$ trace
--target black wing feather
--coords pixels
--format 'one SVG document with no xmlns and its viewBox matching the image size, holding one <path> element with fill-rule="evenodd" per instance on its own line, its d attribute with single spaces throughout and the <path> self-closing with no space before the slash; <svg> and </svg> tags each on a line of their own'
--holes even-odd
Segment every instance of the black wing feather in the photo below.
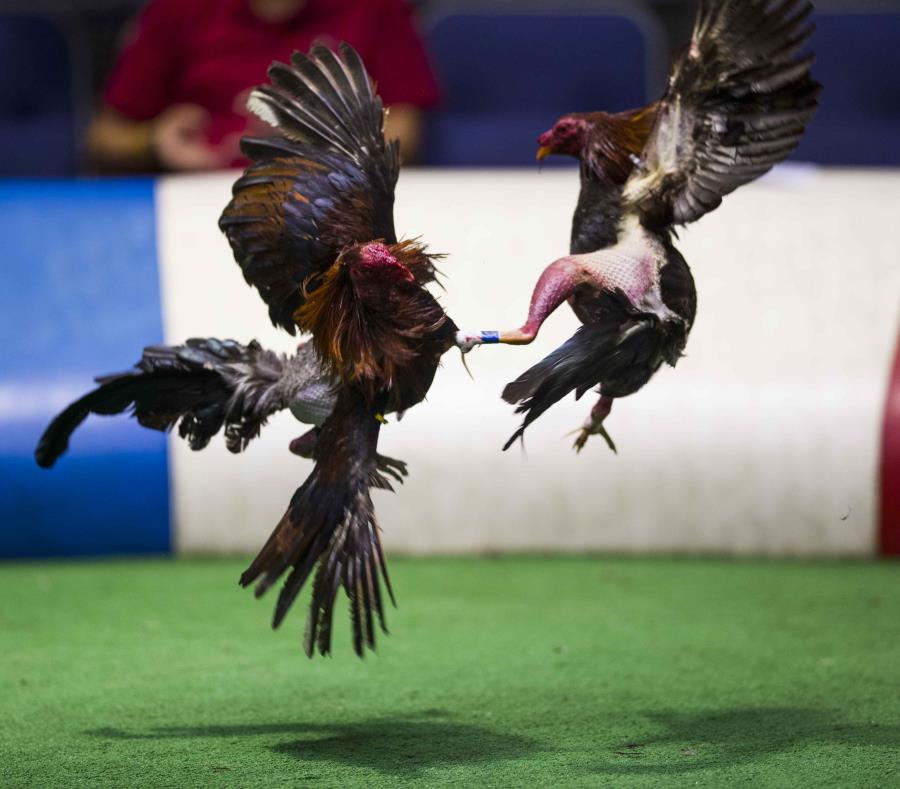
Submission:
<svg viewBox="0 0 900 789">
<path fill-rule="evenodd" d="M 808 20 L 813 6 L 804 0 L 724 0 L 700 3 L 690 47 L 674 65 L 666 95 L 660 103 L 655 128 L 643 152 L 642 163 L 625 186 L 625 201 L 642 215 L 644 223 L 660 231 L 672 224 L 689 223 L 715 209 L 727 194 L 762 175 L 794 151 L 815 111 L 821 86 L 811 77 L 812 56 L 799 55 L 814 30 Z"/>
<path fill-rule="evenodd" d="M 203 449 L 224 425 L 228 450 L 241 452 L 274 412 L 287 407 L 282 380 L 286 357 L 261 348 L 255 341 L 246 346 L 231 340 L 191 339 L 183 346 L 154 346 L 146 348 L 135 370 L 98 378 L 98 387 L 70 405 L 53 420 L 43 434 L 35 452 L 37 463 L 50 468 L 67 449 L 70 436 L 89 414 L 112 415 L 130 411 L 142 426 L 161 431 L 171 430 L 178 423 L 180 436 L 186 439 L 194 450 Z"/>
</svg>

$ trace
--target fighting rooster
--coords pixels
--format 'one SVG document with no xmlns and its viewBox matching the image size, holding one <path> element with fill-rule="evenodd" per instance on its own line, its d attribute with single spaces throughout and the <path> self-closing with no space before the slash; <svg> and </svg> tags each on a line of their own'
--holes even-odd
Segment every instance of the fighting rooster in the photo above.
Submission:
<svg viewBox="0 0 900 789">
<path fill-rule="evenodd" d="M 301 344 L 293 357 L 266 350 L 254 341 L 247 345 L 209 338 L 188 340 L 183 346 L 148 346 L 133 370 L 96 379 L 99 386 L 70 405 L 52 421 L 41 438 L 34 455 L 39 465 L 49 469 L 66 450 L 71 435 L 89 414 L 112 415 L 130 411 L 142 426 L 166 432 L 178 425 L 179 434 L 195 450 L 202 450 L 223 427 L 228 451 L 241 453 L 274 413 L 287 409 L 301 422 L 314 427 L 289 445 L 292 452 L 311 459 L 320 429 L 335 407 L 334 378 L 323 367 L 310 341 Z M 402 462 L 379 455 L 378 470 L 400 482 L 407 471 Z"/>
<path fill-rule="evenodd" d="M 601 395 L 574 444 L 580 452 L 591 435 L 600 434 L 614 452 L 616 447 L 603 425 L 615 399 L 630 395 L 645 385 L 664 362 L 674 366 L 682 354 L 696 313 L 696 293 L 690 269 L 673 244 L 676 226 L 693 222 L 719 206 L 724 196 L 765 173 L 793 152 L 815 110 L 820 87 L 810 76 L 812 57 L 799 54 L 812 33 L 811 4 L 796 0 L 701 0 L 690 45 L 673 66 L 666 93 L 660 101 L 643 109 L 613 115 L 602 112 L 567 114 L 539 139 L 538 159 L 552 153 L 576 156 L 581 163 L 581 190 L 573 221 L 570 254 L 546 267 L 534 290 L 527 321 L 519 330 L 458 335 L 458 343 L 464 351 L 483 343 L 527 344 L 534 340 L 544 320 L 566 300 L 583 324 L 572 338 L 505 388 L 502 396 L 526 417 L 504 448 L 508 448 L 546 409 L 572 391 L 579 397 L 597 385 Z"/>
<path fill-rule="evenodd" d="M 273 625 L 277 627 L 313 571 L 312 598 L 305 639 L 306 654 L 330 652 L 334 602 L 341 586 L 349 597 L 355 652 L 375 645 L 375 616 L 385 630 L 381 581 L 392 598 L 369 487 L 391 487 L 378 469 L 376 448 L 385 413 L 405 411 L 426 397 L 442 355 L 454 345 L 457 328 L 424 286 L 435 279 L 434 259 L 419 242 L 397 240 L 393 218 L 394 191 L 399 172 L 398 142 L 385 143 L 383 131 L 384 110 L 356 51 L 342 44 L 338 56 L 319 44 L 307 55 L 296 53 L 290 65 L 275 63 L 268 72 L 272 83 L 252 92 L 247 106 L 280 133 L 279 137 L 243 140 L 242 150 L 253 162 L 235 185 L 232 200 L 219 220 L 247 282 L 258 289 L 275 324 L 289 331 L 309 331 L 319 358 L 336 381 L 334 409 L 322 427 L 313 451 L 316 467 L 294 496 L 272 535 L 240 580 L 243 587 L 255 583 L 258 597 L 289 572 L 277 602 Z"/>
</svg>

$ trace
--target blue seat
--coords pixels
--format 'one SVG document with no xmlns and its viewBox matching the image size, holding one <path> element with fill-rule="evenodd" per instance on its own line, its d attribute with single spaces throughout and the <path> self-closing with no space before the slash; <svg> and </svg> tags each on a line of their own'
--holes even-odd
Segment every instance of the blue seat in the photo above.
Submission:
<svg viewBox="0 0 900 789">
<path fill-rule="evenodd" d="M 78 181 L 0 181 L 0 237 L 4 238 L 3 267 L 5 287 L 0 292 L 0 495 L 0 558 L 168 552 L 170 545 L 166 436 L 141 428 L 129 417 L 90 417 L 73 438 L 69 451 L 51 471 L 38 468 L 32 454 L 43 429 L 58 411 L 92 387 L 96 375 L 130 368 L 145 345 L 162 341 L 162 333 L 153 182 L 149 180 Z"/>
<path fill-rule="evenodd" d="M 71 57 L 67 40 L 63 32 L 51 22 L 43 18 L 2 14 L 0 18 L 0 176 L 41 175 L 66 175 L 74 172 L 76 165 L 76 151 Z"/>
<path fill-rule="evenodd" d="M 611 11 L 565 12 L 555 3 L 552 10 L 522 12 L 483 9 L 450 12 L 430 19 L 425 31 L 445 97 L 441 107 L 432 115 L 427 126 L 421 163 L 428 165 L 465 166 L 520 166 L 534 163 L 537 136 L 567 112 L 603 109 L 614 111 L 642 105 L 661 87 L 665 58 L 660 35 L 651 18 L 638 14 Z"/>
<path fill-rule="evenodd" d="M 900 166 L 900 27 L 900 12 L 846 13 L 819 13 L 815 18 L 817 29 L 811 46 L 817 57 L 813 75 L 824 85 L 819 110 L 795 158 L 831 165 L 871 165 Z"/>
</svg>

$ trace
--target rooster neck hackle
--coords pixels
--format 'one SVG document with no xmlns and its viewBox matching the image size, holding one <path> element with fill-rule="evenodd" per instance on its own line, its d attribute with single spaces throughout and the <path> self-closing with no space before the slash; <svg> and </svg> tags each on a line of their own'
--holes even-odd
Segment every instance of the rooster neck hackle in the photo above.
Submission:
<svg viewBox="0 0 900 789">
<path fill-rule="evenodd" d="M 587 113 L 583 116 L 587 122 L 587 135 L 581 154 L 583 169 L 589 176 L 605 179 L 619 186 L 623 185 L 631 175 L 641 155 L 656 119 L 656 104 L 644 108 L 613 114 L 603 112 Z"/>
<path fill-rule="evenodd" d="M 405 369 L 421 355 L 421 344 L 445 324 L 447 317 L 436 301 L 417 283 L 416 268 L 431 266 L 431 258 L 416 241 L 407 241 L 389 245 L 377 242 L 349 247 L 343 251 L 315 288 L 304 292 L 305 303 L 294 315 L 301 330 L 311 332 L 319 355 L 332 372 L 345 383 L 362 387 L 372 398 L 378 392 L 399 386 Z"/>
</svg>

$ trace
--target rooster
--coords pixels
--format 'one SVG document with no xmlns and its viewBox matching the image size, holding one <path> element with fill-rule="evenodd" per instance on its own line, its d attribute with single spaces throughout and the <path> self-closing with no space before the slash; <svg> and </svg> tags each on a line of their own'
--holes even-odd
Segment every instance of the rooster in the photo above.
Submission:
<svg viewBox="0 0 900 789">
<path fill-rule="evenodd" d="M 535 287 L 526 323 L 516 331 L 461 333 L 456 339 L 464 352 L 481 343 L 527 344 L 534 340 L 544 320 L 566 300 L 583 325 L 570 340 L 504 388 L 503 397 L 526 416 L 505 450 L 548 408 L 571 391 L 578 397 L 598 386 L 600 396 L 574 443 L 579 452 L 591 435 L 601 435 L 614 452 L 616 447 L 604 426 L 614 400 L 632 394 L 645 385 L 664 362 L 674 366 L 683 353 L 696 313 L 696 292 L 690 269 L 673 243 L 676 226 L 693 222 L 718 207 L 726 195 L 761 176 L 794 151 L 816 109 L 820 87 L 810 75 L 812 56 L 799 54 L 814 30 L 808 19 L 813 6 L 800 0 L 701 0 L 689 48 L 675 61 L 664 97 L 646 108 L 622 113 L 576 113 L 565 116 L 539 138 L 538 158 L 560 153 L 580 159 L 581 190 L 573 221 L 570 254 L 546 267 Z"/>
<path fill-rule="evenodd" d="M 291 442 L 289 448 L 295 455 L 312 458 L 320 430 L 335 407 L 334 380 L 321 364 L 311 342 L 304 342 L 293 357 L 266 350 L 254 341 L 245 346 L 233 340 L 190 339 L 182 346 L 148 346 L 133 370 L 96 379 L 99 386 L 71 404 L 52 421 L 41 438 L 34 455 L 40 467 L 51 468 L 68 447 L 70 436 L 89 414 L 112 415 L 130 410 L 142 426 L 162 431 L 172 430 L 177 424 L 179 434 L 194 451 L 204 449 L 223 426 L 227 449 L 240 454 L 273 414 L 287 408 L 299 422 L 314 425 L 307 433 Z M 407 472 L 403 462 L 379 455 L 378 469 L 399 482 Z"/>
<path fill-rule="evenodd" d="M 399 172 L 399 145 L 383 139 L 384 110 L 358 54 L 345 44 L 336 53 L 318 44 L 307 54 L 295 53 L 289 65 L 274 63 L 268 72 L 272 83 L 252 91 L 247 107 L 276 130 L 280 136 L 242 140 L 242 150 L 252 163 L 234 186 L 233 197 L 219 221 L 247 282 L 259 290 L 275 326 L 312 333 L 312 344 L 334 383 L 335 405 L 322 427 L 313 451 L 315 469 L 297 491 L 268 541 L 239 580 L 242 586 L 254 585 L 258 597 L 288 573 L 276 605 L 273 626 L 278 627 L 302 588 L 315 570 L 304 646 L 308 655 L 330 653 L 334 602 L 341 586 L 349 597 L 354 651 L 360 656 L 375 645 L 375 618 L 386 633 L 381 583 L 393 601 L 369 488 L 391 486 L 378 468 L 377 441 L 386 414 L 405 411 L 426 397 L 442 355 L 454 345 L 457 328 L 424 286 L 435 280 L 435 258 L 417 241 L 397 241 L 393 217 L 394 191 Z"/>
</svg>

